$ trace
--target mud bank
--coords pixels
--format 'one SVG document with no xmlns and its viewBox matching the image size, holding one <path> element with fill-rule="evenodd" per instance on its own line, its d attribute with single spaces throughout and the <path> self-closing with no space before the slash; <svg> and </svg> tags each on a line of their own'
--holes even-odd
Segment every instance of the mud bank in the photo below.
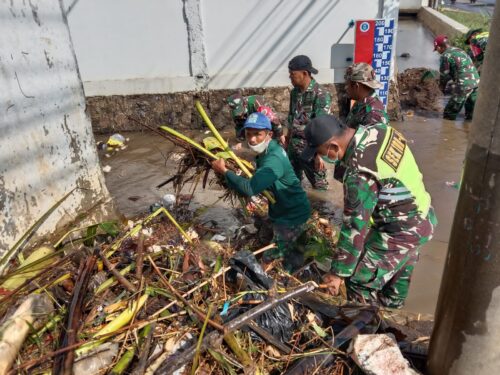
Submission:
<svg viewBox="0 0 500 375">
<path fill-rule="evenodd" d="M 430 70 L 426 68 L 410 68 L 401 73 L 398 74 L 398 79 L 400 91 L 400 104 L 403 109 L 415 109 L 427 111 L 433 111 L 437 112 L 442 110 L 439 99 L 443 94 L 439 88 L 438 79 L 434 77 L 425 77 L 426 72 Z"/>
</svg>

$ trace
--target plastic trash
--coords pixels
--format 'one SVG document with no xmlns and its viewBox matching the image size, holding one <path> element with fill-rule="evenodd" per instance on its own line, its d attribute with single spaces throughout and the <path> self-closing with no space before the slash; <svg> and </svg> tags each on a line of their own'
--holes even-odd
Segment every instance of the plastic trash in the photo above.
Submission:
<svg viewBox="0 0 500 375">
<path fill-rule="evenodd" d="M 124 145 L 125 141 L 125 137 L 118 133 L 114 133 L 116 134 L 111 135 L 108 140 L 107 143 L 108 146 L 113 147 L 120 147 Z"/>
<path fill-rule="evenodd" d="M 227 237 L 224 236 L 219 234 L 215 234 L 211 239 L 211 241 L 222 242 L 226 241 Z"/>
<path fill-rule="evenodd" d="M 367 374 L 380 375 L 417 375 L 418 373 L 410 367 L 409 363 L 403 356 L 397 344 L 392 338 L 385 334 L 359 334 L 353 340 L 350 349 L 352 353 L 352 357 L 359 367 Z"/>
<path fill-rule="evenodd" d="M 108 147 L 107 143 L 102 141 L 97 142 L 97 146 L 96 144 L 98 150 L 106 151 Z"/>
<path fill-rule="evenodd" d="M 162 198 L 161 202 L 164 207 L 168 209 L 170 209 L 174 206 L 176 202 L 176 198 L 174 194 L 165 194 Z"/>
<path fill-rule="evenodd" d="M 245 280 L 246 284 L 245 289 L 255 291 L 268 290 L 272 288 L 274 284 L 274 280 L 265 273 L 255 257 L 251 252 L 243 250 L 236 253 L 229 261 L 231 268 L 227 275 L 229 281 L 235 283 L 240 276 Z M 270 333 L 283 343 L 287 343 L 291 337 L 295 327 L 290 310 L 286 304 L 281 304 L 261 315 L 254 320 L 256 324 Z M 243 304 L 240 307 L 234 308 L 223 318 L 228 321 L 252 308 Z M 242 300 L 265 300 L 267 296 L 260 293 L 247 293 Z M 250 333 L 254 339 L 259 340 L 261 339 L 252 332 Z"/>
<path fill-rule="evenodd" d="M 76 360 L 73 367 L 73 375 L 81 375 L 94 374 L 99 373 L 100 370 L 108 367 L 112 363 L 114 358 L 117 356 L 119 347 L 118 343 L 106 343 L 101 345 L 87 355 L 83 357 Z"/>
<path fill-rule="evenodd" d="M 103 167 L 102 168 L 103 172 L 108 173 L 111 171 L 111 166 L 107 165 Z"/>
<path fill-rule="evenodd" d="M 152 214 L 153 213 L 158 210 L 158 209 L 162 207 L 162 204 L 157 202 L 152 204 L 151 204 L 149 208 L 149 210 Z"/>
<path fill-rule="evenodd" d="M 257 227 L 253 224 L 249 224 L 242 227 L 245 231 L 252 235 L 257 233 L 258 231 Z"/>
</svg>

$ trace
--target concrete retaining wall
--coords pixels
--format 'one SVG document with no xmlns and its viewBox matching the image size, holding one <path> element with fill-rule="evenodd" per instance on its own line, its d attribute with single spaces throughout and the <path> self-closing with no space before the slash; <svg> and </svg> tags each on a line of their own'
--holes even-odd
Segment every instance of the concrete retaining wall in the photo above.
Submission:
<svg viewBox="0 0 500 375">
<path fill-rule="evenodd" d="M 422 7 L 418 13 L 418 17 L 421 22 L 435 35 L 443 34 L 448 36 L 448 38 L 452 39 L 461 36 L 467 32 L 468 28 L 465 26 L 445 15 L 431 8 L 427 7 Z"/>
<path fill-rule="evenodd" d="M 400 0 L 400 13 L 415 13 L 415 14 L 419 11 L 421 7 L 427 6 L 429 2 L 428 0 Z"/>
<path fill-rule="evenodd" d="M 69 32 L 60 1 L 56 0 L 41 0 L 19 1 L 0 0 L 0 126 L 0 258 L 41 217 L 58 201 L 72 189 L 76 189 L 36 232 L 40 235 L 51 233 L 55 228 L 71 221 L 78 214 L 86 211 L 108 196 L 98 161 L 90 122 L 84 111 L 85 99 Z"/>
<path fill-rule="evenodd" d="M 195 100 L 200 100 L 214 123 L 219 128 L 233 126 L 228 107 L 225 103 L 225 99 L 236 91 L 232 90 L 210 90 L 206 91 L 193 91 L 163 94 L 123 95 L 87 97 L 87 109 L 92 121 L 92 125 L 95 133 L 102 133 L 143 130 L 144 128 L 129 118 L 132 117 L 145 124 L 155 127 L 162 125 L 168 125 L 178 129 L 201 129 L 205 127 L 199 115 L 194 106 Z M 288 112 L 290 87 L 267 87 L 265 88 L 250 88 L 241 90 L 244 95 L 264 95 L 270 102 L 281 118 L 285 120 Z M 327 84 L 322 86 L 332 94 L 332 111 L 336 114 L 342 116 L 347 115 L 349 103 L 343 84 Z M 392 83 L 389 96 L 388 113 L 392 119 L 400 119 L 399 94 Z"/>
</svg>

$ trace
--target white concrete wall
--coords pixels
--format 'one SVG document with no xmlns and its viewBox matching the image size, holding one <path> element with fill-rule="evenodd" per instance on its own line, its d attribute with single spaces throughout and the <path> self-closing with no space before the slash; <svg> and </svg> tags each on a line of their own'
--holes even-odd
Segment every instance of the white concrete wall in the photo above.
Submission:
<svg viewBox="0 0 500 375">
<path fill-rule="evenodd" d="M 429 2 L 429 0 L 400 0 L 400 7 L 401 11 L 416 10 L 417 10 L 424 6 L 428 6 Z"/>
<path fill-rule="evenodd" d="M 157 92 L 182 91 L 193 88 L 190 76 L 187 31 L 183 16 L 183 4 L 181 0 L 78 0 L 64 0 L 67 9 L 74 3 L 68 14 L 68 20 L 82 78 L 85 83 L 86 95 L 96 95 L 102 92 L 107 94 L 110 88 L 118 93 Z"/>
<path fill-rule="evenodd" d="M 353 30 L 347 30 L 350 19 L 368 19 L 389 15 L 388 9 L 398 9 L 399 0 L 170 0 L 79 0 L 64 0 L 67 8 L 74 4 L 68 16 L 71 31 L 87 95 L 161 93 L 206 88 L 214 89 L 223 88 L 288 85 L 287 61 L 296 54 L 308 54 L 320 72 L 318 78 L 320 82 L 332 82 L 335 76 L 339 81 L 347 64 L 346 58 L 352 56 Z M 334 72 L 331 65 L 339 66 L 338 72 Z"/>
<path fill-rule="evenodd" d="M 203 10 L 210 82 L 209 88 L 221 88 L 247 86 L 280 86 L 289 84 L 287 63 L 292 57 L 298 54 L 308 55 L 319 72 L 317 79 L 323 82 L 332 82 L 333 74 L 331 67 L 331 48 L 346 30 L 351 19 L 377 18 L 379 11 L 378 1 L 368 0 L 356 0 L 356 7 L 352 1 L 340 0 L 325 0 L 307 1 L 301 0 L 259 1 L 237 0 L 213 0 L 203 2 Z M 354 30 L 350 29 L 340 42 L 344 44 L 352 44 L 354 40 Z"/>
<path fill-rule="evenodd" d="M 85 114 L 85 100 L 68 29 L 59 0 L 41 0 L 19 1 L 0 0 L 0 135 L 0 257 L 44 214 L 69 191 L 78 188 L 48 219 L 36 234 L 50 233 L 59 225 L 66 223 L 107 196 L 107 192 L 99 165 L 90 123 Z"/>
<path fill-rule="evenodd" d="M 439 35 L 442 34 L 447 35 L 451 39 L 462 36 L 468 32 L 469 28 L 440 12 L 429 7 L 422 7 L 418 13 L 418 18 L 423 25 L 435 35 Z"/>
</svg>

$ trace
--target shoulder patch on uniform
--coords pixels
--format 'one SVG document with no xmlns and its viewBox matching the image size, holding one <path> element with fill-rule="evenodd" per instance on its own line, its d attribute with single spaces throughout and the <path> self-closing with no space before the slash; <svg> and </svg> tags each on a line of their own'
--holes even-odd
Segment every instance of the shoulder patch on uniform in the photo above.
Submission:
<svg viewBox="0 0 500 375">
<path fill-rule="evenodd" d="M 403 135 L 397 131 L 391 128 L 391 133 L 387 144 L 382 154 L 381 159 L 385 162 L 396 172 L 402 159 L 407 145 L 407 142 Z"/>
</svg>

